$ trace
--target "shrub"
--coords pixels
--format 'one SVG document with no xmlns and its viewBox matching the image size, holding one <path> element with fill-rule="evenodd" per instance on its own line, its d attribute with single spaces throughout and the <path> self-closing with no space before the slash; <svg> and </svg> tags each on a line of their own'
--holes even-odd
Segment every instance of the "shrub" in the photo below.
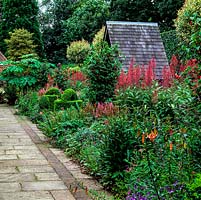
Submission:
<svg viewBox="0 0 201 200">
<path fill-rule="evenodd" d="M 178 12 L 178 16 L 175 22 L 176 28 L 177 33 L 182 42 L 184 51 L 188 59 L 195 58 L 199 60 L 201 59 L 201 45 L 200 47 L 201 40 L 200 35 L 201 19 L 200 21 L 201 15 L 201 0 L 186 0 L 184 5 Z"/>
<path fill-rule="evenodd" d="M 16 106 L 18 112 L 16 113 L 21 114 L 27 116 L 28 116 L 29 119 L 35 122 L 41 118 L 40 111 L 39 103 L 38 98 L 37 92 L 30 91 L 25 95 L 20 95 L 17 101 Z"/>
<path fill-rule="evenodd" d="M 46 95 L 44 95 L 40 97 L 39 100 L 39 105 L 41 109 L 49 109 L 50 104 L 49 99 Z"/>
<path fill-rule="evenodd" d="M 99 44 L 103 42 L 105 30 L 105 26 L 103 26 L 96 34 L 94 37 L 93 41 L 92 42 L 93 46 L 99 46 Z"/>
<path fill-rule="evenodd" d="M 169 61 L 170 61 L 173 55 L 176 55 L 180 57 L 181 51 L 181 47 L 177 44 L 179 44 L 179 40 L 178 38 L 175 30 L 170 30 L 172 31 L 168 31 L 161 33 L 161 38 L 162 38 L 165 49 L 166 54 Z"/>
<path fill-rule="evenodd" d="M 75 90 L 74 90 L 70 88 L 68 89 L 66 89 L 61 96 L 61 98 L 64 102 L 69 101 L 77 100 L 78 98 L 76 93 Z"/>
<path fill-rule="evenodd" d="M 80 40 L 82 41 L 76 41 L 71 43 L 69 47 L 67 49 L 67 59 L 71 62 L 77 64 L 82 64 L 86 58 L 90 50 L 90 44 L 86 41 L 84 40 Z"/>
<path fill-rule="evenodd" d="M 71 107 L 72 106 L 79 110 L 81 106 L 83 101 L 81 100 L 67 101 L 63 101 L 62 99 L 58 99 L 54 101 L 54 109 L 55 111 L 58 110 L 66 109 Z"/>
<path fill-rule="evenodd" d="M 136 141 L 134 137 L 134 129 L 132 125 L 130 123 L 127 117 L 123 116 L 120 117 L 117 117 L 110 119 L 106 129 L 105 138 L 100 160 L 101 162 L 100 167 L 101 165 L 100 173 L 105 186 L 112 186 L 115 182 L 117 180 L 119 181 L 123 179 L 125 171 L 127 168 L 129 164 L 129 160 L 131 159 Z"/>
<path fill-rule="evenodd" d="M 0 104 L 3 103 L 5 103 L 5 90 L 4 89 L 0 87 Z"/>
<path fill-rule="evenodd" d="M 31 54 L 35 53 L 35 51 L 36 45 L 33 44 L 33 40 L 32 39 L 33 33 L 28 32 L 26 29 L 14 29 L 14 31 L 9 33 L 10 37 L 10 39 L 6 39 L 5 41 L 7 45 L 8 49 L 7 51 L 8 55 L 8 58 L 12 60 L 19 60 L 21 57 L 22 56 L 26 54 Z"/>
<path fill-rule="evenodd" d="M 1 72 L 0 76 L 0 80 L 4 81 L 6 86 L 15 88 L 16 91 L 21 92 L 25 94 L 26 92 L 30 90 L 37 89 L 43 85 L 47 82 L 47 77 L 46 75 L 50 73 L 55 66 L 49 63 L 45 63 L 41 62 L 33 55 L 26 55 L 21 57 L 23 58 L 19 61 L 12 61 L 8 60 L 1 63 L 8 66 Z"/>
<path fill-rule="evenodd" d="M 58 97 L 61 96 L 61 93 L 59 89 L 55 87 L 51 87 L 53 88 L 49 88 L 45 94 L 46 95 L 57 95 Z"/>
<path fill-rule="evenodd" d="M 196 174 L 196 175 L 192 183 L 187 185 L 187 187 L 189 191 L 190 195 L 190 199 L 194 199 L 197 200 L 201 198 L 201 173 L 200 173 Z"/>
<path fill-rule="evenodd" d="M 45 95 L 49 100 L 49 107 L 52 111 L 54 108 L 54 101 L 58 99 L 58 96 L 56 95 Z"/>
<path fill-rule="evenodd" d="M 104 102 L 108 100 L 113 97 L 116 83 L 117 83 L 117 79 L 119 75 L 121 66 L 119 60 L 118 61 L 119 52 L 116 46 L 111 47 L 105 42 L 102 43 L 102 47 L 100 50 L 96 51 L 96 49 L 93 49 L 84 64 L 84 66 L 86 70 L 87 77 L 89 80 L 89 97 L 91 102 Z"/>
</svg>

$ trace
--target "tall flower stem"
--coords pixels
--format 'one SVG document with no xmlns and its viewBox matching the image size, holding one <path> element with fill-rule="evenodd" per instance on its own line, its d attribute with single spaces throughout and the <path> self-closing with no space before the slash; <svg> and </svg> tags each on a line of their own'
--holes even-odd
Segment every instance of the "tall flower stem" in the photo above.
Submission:
<svg viewBox="0 0 201 200">
<path fill-rule="evenodd" d="M 156 181 L 154 179 L 153 170 L 152 172 L 151 164 L 149 156 L 149 153 L 147 149 L 147 145 L 145 151 L 146 149 L 146 155 L 147 159 L 150 172 L 151 177 L 154 187 L 158 200 L 162 200 L 161 199 L 158 193 Z"/>
</svg>

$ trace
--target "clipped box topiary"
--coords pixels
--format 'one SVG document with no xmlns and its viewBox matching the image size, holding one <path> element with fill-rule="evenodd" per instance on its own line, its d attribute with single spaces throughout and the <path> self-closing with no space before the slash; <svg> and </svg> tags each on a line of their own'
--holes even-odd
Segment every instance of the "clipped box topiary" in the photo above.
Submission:
<svg viewBox="0 0 201 200">
<path fill-rule="evenodd" d="M 61 99 L 64 101 L 71 101 L 79 99 L 78 98 L 75 90 L 74 90 L 70 88 L 68 89 L 66 89 L 61 96 Z"/>
<path fill-rule="evenodd" d="M 59 89 L 55 87 L 51 87 L 53 88 L 49 88 L 47 92 L 46 91 L 45 95 L 57 95 L 59 98 L 61 95 L 61 93 Z"/>
</svg>

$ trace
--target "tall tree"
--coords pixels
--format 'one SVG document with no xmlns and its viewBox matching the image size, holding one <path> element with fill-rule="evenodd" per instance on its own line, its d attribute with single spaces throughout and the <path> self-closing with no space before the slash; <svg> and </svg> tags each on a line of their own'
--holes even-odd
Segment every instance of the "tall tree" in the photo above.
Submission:
<svg viewBox="0 0 201 200">
<path fill-rule="evenodd" d="M 40 17 L 40 22 L 42 26 L 43 38 L 45 46 L 45 50 L 47 57 L 48 60 L 55 63 L 61 62 L 65 62 L 66 58 L 66 43 L 65 43 L 63 38 L 64 28 L 63 21 L 67 20 L 72 14 L 73 10 L 73 6 L 76 1 L 74 0 L 43 0 L 43 4 L 45 8 L 44 10 L 41 10 Z"/>
<path fill-rule="evenodd" d="M 152 20 L 153 12 L 154 14 L 154 9 L 153 4 L 151 0 L 112 0 L 110 1 L 110 5 L 111 19 L 113 20 L 132 21 L 148 21 Z"/>
<path fill-rule="evenodd" d="M 156 12 L 155 11 L 156 18 L 160 26 L 161 30 L 165 30 L 172 29 L 174 25 L 174 19 L 178 18 L 177 17 L 177 13 L 180 8 L 181 8 L 185 1 L 186 0 L 154 0 L 153 3 L 155 8 L 154 8 Z"/>
<path fill-rule="evenodd" d="M 173 19 L 175 19 L 176 18 L 178 9 L 183 5 L 184 1 L 185 0 L 111 0 L 110 5 L 111 19 L 114 20 L 136 21 L 149 21 L 158 22 L 160 26 L 161 30 L 173 29 L 173 23 L 174 25 Z"/>
<path fill-rule="evenodd" d="M 83 38 L 91 42 L 94 36 L 100 29 L 105 23 L 106 20 L 109 19 L 109 8 L 108 3 L 104 0 L 80 0 L 82 1 L 78 1 L 78 3 L 72 15 L 65 23 L 65 40 L 67 44 L 68 44 L 73 41 L 82 39 Z"/>
<path fill-rule="evenodd" d="M 14 28 L 15 29 L 23 28 L 27 30 L 31 33 L 33 33 L 33 38 L 34 42 L 37 46 L 36 50 L 39 56 L 44 56 L 44 53 L 42 39 L 39 27 L 38 14 L 39 9 L 38 6 L 38 1 L 36 0 L 2 0 L 3 3 L 2 8 L 2 21 L 0 29 L 0 47 L 5 54 L 6 50 L 6 45 L 4 41 L 5 39 L 9 39 L 9 32 L 13 32 Z"/>
</svg>

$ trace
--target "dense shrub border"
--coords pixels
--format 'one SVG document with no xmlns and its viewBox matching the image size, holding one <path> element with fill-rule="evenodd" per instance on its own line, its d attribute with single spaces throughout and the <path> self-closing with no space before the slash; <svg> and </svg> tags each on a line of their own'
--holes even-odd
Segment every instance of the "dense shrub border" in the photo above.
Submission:
<svg viewBox="0 0 201 200">
<path fill-rule="evenodd" d="M 83 99 L 83 103 L 79 110 L 73 107 L 56 111 L 44 110 L 39 109 L 37 98 L 35 93 L 30 93 L 20 98 L 18 104 L 19 112 L 24 113 L 37 121 L 38 125 L 45 134 L 54 140 L 55 144 L 59 147 L 64 149 L 67 155 L 79 160 L 80 164 L 86 168 L 88 172 L 98 179 L 104 186 L 115 194 L 115 199 L 123 199 L 129 190 L 128 199 L 136 198 L 153 199 L 199 199 L 200 195 L 199 189 L 200 166 L 201 164 L 198 158 L 201 145 L 200 141 L 200 118 L 201 112 L 199 91 L 200 85 L 200 80 L 199 75 L 195 75 L 200 67 L 195 61 L 189 61 L 186 65 L 176 66 L 180 63 L 173 58 L 171 65 L 172 75 L 164 71 L 167 79 L 162 85 L 152 80 L 131 79 L 133 69 L 130 67 L 128 74 L 121 72 L 117 85 L 113 102 L 93 104 L 87 103 L 87 99 Z M 173 70 L 177 68 L 183 68 L 180 72 Z M 129 77 L 126 82 L 122 77 Z"/>
</svg>

